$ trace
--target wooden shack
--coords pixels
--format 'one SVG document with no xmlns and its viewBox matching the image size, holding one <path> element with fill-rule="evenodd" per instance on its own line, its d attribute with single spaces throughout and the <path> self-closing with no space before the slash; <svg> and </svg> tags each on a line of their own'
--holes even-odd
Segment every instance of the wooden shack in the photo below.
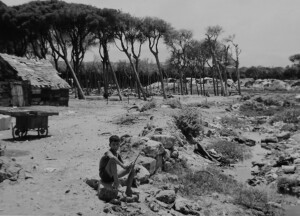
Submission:
<svg viewBox="0 0 300 216">
<path fill-rule="evenodd" d="M 68 106 L 69 96 L 69 89 L 70 87 L 66 81 L 59 77 L 58 73 L 48 60 L 37 60 L 14 56 L 0 53 L 0 106 L 18 106 L 41 105 L 45 105 Z"/>
</svg>

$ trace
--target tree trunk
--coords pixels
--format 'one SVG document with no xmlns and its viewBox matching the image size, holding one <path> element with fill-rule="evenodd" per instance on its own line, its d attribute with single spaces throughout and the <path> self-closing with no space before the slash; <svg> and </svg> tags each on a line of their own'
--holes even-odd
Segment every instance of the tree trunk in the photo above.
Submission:
<svg viewBox="0 0 300 216">
<path fill-rule="evenodd" d="M 239 95 L 241 95 L 241 91 L 240 78 L 239 64 L 238 60 L 236 63 L 236 72 L 238 84 L 238 89 Z"/>
<path fill-rule="evenodd" d="M 103 74 L 104 88 L 104 94 L 102 95 L 108 95 L 108 84 L 107 69 L 106 64 L 103 60 L 102 62 L 103 70 Z"/>
<path fill-rule="evenodd" d="M 160 79 L 162 90 L 164 100 L 165 99 L 167 99 L 164 87 L 163 79 L 163 75 L 160 64 L 158 56 L 158 54 L 153 55 L 155 56 L 156 61 L 158 69 L 160 75 Z"/>
<path fill-rule="evenodd" d="M 117 78 L 116 74 L 112 67 L 109 56 L 108 51 L 106 46 L 103 46 L 104 50 L 107 60 L 108 64 L 113 75 L 114 82 L 116 86 L 118 94 L 120 101 L 122 101 L 122 97 L 120 89 Z"/>
<path fill-rule="evenodd" d="M 180 94 L 183 95 L 183 75 L 181 70 L 179 68 L 180 72 L 179 70 L 180 78 Z"/>
<path fill-rule="evenodd" d="M 213 83 L 214 95 L 217 96 L 217 91 L 216 84 L 215 75 L 215 71 L 212 69 L 211 68 L 212 71 Z"/>
<path fill-rule="evenodd" d="M 191 73 L 190 83 L 191 81 L 190 86 L 190 93 L 192 96 L 193 92 L 192 87 L 192 83 L 193 77 Z"/>
<path fill-rule="evenodd" d="M 130 64 L 135 75 L 136 80 L 138 87 L 139 88 L 140 88 L 142 95 L 145 101 L 147 100 L 145 93 L 142 86 L 137 72 L 135 66 L 132 61 L 130 57 L 128 56 L 130 63 Z"/>
<path fill-rule="evenodd" d="M 224 89 L 223 78 L 221 72 L 221 71 L 217 62 L 216 61 L 215 57 L 213 57 L 214 59 L 215 66 L 217 70 L 220 80 L 221 89 L 221 93 L 224 97 L 225 90 Z"/>
<path fill-rule="evenodd" d="M 122 101 L 122 96 L 118 82 L 116 74 L 112 67 L 112 66 L 109 60 L 108 59 L 108 63 L 111 71 L 113 75 L 113 77 L 117 90 L 120 101 Z"/>
<path fill-rule="evenodd" d="M 225 87 L 224 85 L 225 89 L 224 87 L 225 93 L 224 91 L 224 96 L 228 96 L 228 92 L 227 77 L 227 71 L 225 66 L 223 67 L 224 77 L 224 81 Z"/>
<path fill-rule="evenodd" d="M 83 91 L 77 78 L 74 71 L 73 70 L 70 64 L 66 58 L 64 58 L 64 60 L 66 64 L 69 69 L 74 80 L 75 84 L 78 89 L 78 98 L 81 99 L 85 99 L 85 97 Z"/>
</svg>

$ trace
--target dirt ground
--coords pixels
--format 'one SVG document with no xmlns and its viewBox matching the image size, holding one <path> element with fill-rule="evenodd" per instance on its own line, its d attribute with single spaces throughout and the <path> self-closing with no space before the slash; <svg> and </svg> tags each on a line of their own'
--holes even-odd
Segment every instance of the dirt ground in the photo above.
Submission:
<svg viewBox="0 0 300 216">
<path fill-rule="evenodd" d="M 120 136 L 125 134 L 138 135 L 146 124 L 151 115 L 155 116 L 155 124 L 162 127 L 167 126 L 170 119 L 170 114 L 176 110 L 168 108 L 161 108 L 150 110 L 139 116 L 135 124 L 124 126 L 115 124 L 114 120 L 135 110 L 127 110 L 134 105 L 140 106 L 144 101 L 133 99 L 120 102 L 111 97 L 108 103 L 104 100 L 81 100 L 71 99 L 68 107 L 31 107 L 31 109 L 39 109 L 59 112 L 58 116 L 49 116 L 49 136 L 38 139 L 36 131 L 29 131 L 25 140 L 12 140 L 11 130 L 0 131 L 0 143 L 6 146 L 6 155 L 14 158 L 33 177 L 26 180 L 15 182 L 6 180 L 0 184 L 0 215 L 104 215 L 103 210 L 105 203 L 97 198 L 96 191 L 92 189 L 83 181 L 87 178 L 93 178 L 98 179 L 98 173 L 99 159 L 108 148 L 108 138 L 115 133 Z M 195 96 L 185 96 L 180 99 L 182 103 L 195 101 L 199 102 L 207 100 L 216 106 L 204 110 L 205 118 L 212 118 L 226 114 L 224 106 L 228 103 L 233 103 L 238 100 L 239 96 L 206 98 Z"/>
</svg>

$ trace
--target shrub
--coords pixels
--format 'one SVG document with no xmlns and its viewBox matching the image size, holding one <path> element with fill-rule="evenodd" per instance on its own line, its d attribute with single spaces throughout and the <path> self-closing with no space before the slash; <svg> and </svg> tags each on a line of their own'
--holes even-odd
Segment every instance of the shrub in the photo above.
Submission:
<svg viewBox="0 0 300 216">
<path fill-rule="evenodd" d="M 277 190 L 278 192 L 283 194 L 298 195 L 294 190 L 294 188 L 299 186 L 300 184 L 300 182 L 296 179 L 291 179 L 283 177 L 282 177 L 278 179 L 277 184 Z"/>
<path fill-rule="evenodd" d="M 150 101 L 145 103 L 141 108 L 140 111 L 143 112 L 147 110 L 149 110 L 155 108 L 157 105 L 157 101 L 155 100 L 150 100 Z"/>
<path fill-rule="evenodd" d="M 173 115 L 173 117 L 175 124 L 187 138 L 191 137 L 196 137 L 200 135 L 203 130 L 202 122 L 200 114 L 198 113 L 196 109 L 190 108 L 185 108 L 181 110 L 175 115 Z"/>
<path fill-rule="evenodd" d="M 227 141 L 223 140 L 219 140 L 212 143 L 207 146 L 208 149 L 212 149 L 213 148 L 217 153 L 221 153 L 224 158 L 232 160 L 237 161 L 241 161 L 247 158 L 250 158 L 251 154 L 251 151 L 249 147 L 232 142 Z"/>
<path fill-rule="evenodd" d="M 265 191 L 254 188 L 247 187 L 243 187 L 238 190 L 236 190 L 234 200 L 235 203 L 246 207 L 251 209 L 255 209 L 260 211 L 264 211 L 268 208 L 267 203 L 269 202 L 267 194 Z"/>
<path fill-rule="evenodd" d="M 163 104 L 168 105 L 172 108 L 174 109 L 175 108 L 180 108 L 181 110 L 182 106 L 181 102 L 177 99 L 173 98 L 174 99 L 168 99 L 163 102 Z"/>
<path fill-rule="evenodd" d="M 300 123 L 300 108 L 298 107 L 294 108 L 288 109 L 276 114 L 271 120 L 271 123 L 277 122 L 279 121 L 283 121 L 285 123 L 293 123 L 295 124 Z"/>
</svg>

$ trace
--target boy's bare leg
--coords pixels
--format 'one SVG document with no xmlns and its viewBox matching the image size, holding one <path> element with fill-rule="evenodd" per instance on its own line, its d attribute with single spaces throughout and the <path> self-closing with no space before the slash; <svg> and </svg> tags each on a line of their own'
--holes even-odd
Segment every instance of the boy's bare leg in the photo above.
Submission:
<svg viewBox="0 0 300 216">
<path fill-rule="evenodd" d="M 114 185 L 117 189 L 119 186 L 119 182 L 118 175 L 117 166 L 116 162 L 112 159 L 110 159 L 105 169 L 109 175 L 113 177 L 114 181 Z"/>
<path fill-rule="evenodd" d="M 127 179 L 127 185 L 126 185 L 127 187 L 125 192 L 127 196 L 131 197 L 133 192 L 132 193 L 132 189 L 131 189 L 135 174 L 135 168 L 134 166 L 132 167 Z"/>
</svg>

